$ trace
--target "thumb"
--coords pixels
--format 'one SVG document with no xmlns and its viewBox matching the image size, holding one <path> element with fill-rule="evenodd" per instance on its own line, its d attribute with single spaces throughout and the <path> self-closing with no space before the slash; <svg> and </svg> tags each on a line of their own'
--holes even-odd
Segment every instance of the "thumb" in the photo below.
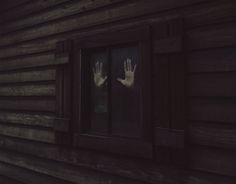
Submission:
<svg viewBox="0 0 236 184">
<path fill-rule="evenodd" d="M 117 80 L 123 84 L 124 84 L 124 80 L 120 78 L 117 78 Z"/>
<path fill-rule="evenodd" d="M 106 81 L 108 77 L 106 75 L 103 79 L 104 83 Z"/>
</svg>

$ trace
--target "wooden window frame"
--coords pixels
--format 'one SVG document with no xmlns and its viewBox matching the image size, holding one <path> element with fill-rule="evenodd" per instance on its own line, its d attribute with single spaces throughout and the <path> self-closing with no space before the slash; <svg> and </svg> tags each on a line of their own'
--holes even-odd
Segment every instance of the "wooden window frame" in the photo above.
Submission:
<svg viewBox="0 0 236 184">
<path fill-rule="evenodd" d="M 186 133 L 186 81 L 185 59 L 184 24 L 182 17 L 176 17 L 172 19 L 154 23 L 144 26 L 136 28 L 126 28 L 126 30 L 113 32 L 108 32 L 104 34 L 88 34 L 92 36 L 81 38 L 72 38 L 68 40 L 61 41 L 57 43 L 54 62 L 57 66 L 57 113 L 54 128 L 56 135 L 57 142 L 61 144 L 88 149 L 98 150 L 109 153 L 119 153 L 125 155 L 152 158 L 159 163 L 172 163 L 182 165 L 186 163 L 187 144 Z M 119 45 L 125 42 L 130 42 L 132 41 L 138 41 L 144 50 L 145 66 L 144 83 L 147 87 L 145 91 L 145 113 L 147 118 L 142 121 L 146 124 L 144 131 L 148 136 L 144 136 L 143 140 L 113 137 L 84 135 L 81 131 L 80 111 L 81 109 L 80 100 L 81 94 L 80 77 L 80 52 L 82 48 L 96 47 L 110 45 Z M 151 91 L 150 83 L 154 84 Z M 150 95 L 152 98 L 152 103 L 150 103 Z"/>
<path fill-rule="evenodd" d="M 137 28 L 104 34 L 100 34 L 94 35 L 84 38 L 76 39 L 74 40 L 73 59 L 73 73 L 73 117 L 72 117 L 74 133 L 74 145 L 77 147 L 99 150 L 100 151 L 116 153 L 140 157 L 151 158 L 152 156 L 152 138 L 152 132 L 150 98 L 150 76 L 151 55 L 150 38 L 150 30 L 149 26 L 146 26 Z M 129 43 L 134 42 L 138 43 L 141 52 L 141 56 L 140 67 L 142 68 L 141 89 L 142 93 L 141 98 L 141 103 L 143 111 L 141 120 L 143 131 L 142 129 L 143 134 L 141 139 L 126 138 L 122 138 L 113 136 L 103 136 L 93 135 L 87 134 L 82 132 L 82 126 L 84 122 L 82 122 L 82 110 L 83 106 L 82 102 L 83 94 L 83 87 L 81 83 L 81 75 L 83 68 L 81 67 L 82 59 L 81 55 L 83 49 L 87 49 L 91 48 L 108 46 Z"/>
</svg>

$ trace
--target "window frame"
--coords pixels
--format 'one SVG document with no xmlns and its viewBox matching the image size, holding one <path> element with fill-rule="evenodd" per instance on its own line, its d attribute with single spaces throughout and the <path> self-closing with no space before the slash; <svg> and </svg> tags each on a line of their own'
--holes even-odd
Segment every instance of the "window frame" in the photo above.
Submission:
<svg viewBox="0 0 236 184">
<path fill-rule="evenodd" d="M 73 113 L 72 118 L 74 134 L 74 146 L 83 148 L 99 150 L 100 151 L 115 153 L 148 158 L 152 158 L 153 137 L 151 117 L 151 89 L 150 91 L 151 85 L 150 86 L 151 76 L 151 53 L 150 30 L 149 26 L 142 26 L 144 27 L 135 28 L 113 32 L 110 32 L 102 34 L 96 34 L 89 36 L 85 38 L 79 38 L 74 40 L 73 58 L 72 61 L 73 69 L 72 73 L 73 77 L 73 90 L 72 88 L 73 96 Z M 100 47 L 108 47 L 112 45 L 116 45 L 129 43 L 134 42 L 138 43 L 139 48 L 141 52 L 140 55 L 141 56 L 140 63 L 140 68 L 142 68 L 142 76 L 140 82 L 142 93 L 141 97 L 142 103 L 141 103 L 143 111 L 142 116 L 141 122 L 142 128 L 142 139 L 138 139 L 122 137 L 110 136 L 102 136 L 87 134 L 82 132 L 83 127 L 82 116 L 82 110 L 83 106 L 82 102 L 83 96 L 83 87 L 81 83 L 83 70 L 82 66 L 82 50 L 91 48 Z"/>
</svg>

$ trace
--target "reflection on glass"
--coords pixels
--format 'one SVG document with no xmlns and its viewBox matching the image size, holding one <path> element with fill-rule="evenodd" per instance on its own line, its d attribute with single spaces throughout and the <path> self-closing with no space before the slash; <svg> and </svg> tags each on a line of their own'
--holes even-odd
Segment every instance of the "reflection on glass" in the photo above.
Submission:
<svg viewBox="0 0 236 184">
<path fill-rule="evenodd" d="M 107 133 L 108 129 L 108 95 L 107 78 L 108 56 L 106 50 L 99 50 L 90 53 L 90 64 L 91 78 L 90 82 L 91 106 L 91 114 L 90 112 L 91 119 L 90 132 L 99 133 Z"/>
<path fill-rule="evenodd" d="M 140 107 L 140 90 L 138 74 L 138 65 L 139 61 L 138 46 L 131 46 L 129 47 L 125 47 L 113 48 L 111 51 L 111 56 L 112 66 L 111 70 L 112 78 L 111 86 L 112 90 L 111 98 L 112 102 L 112 134 L 115 135 L 130 137 L 140 137 L 140 116 L 141 112 Z"/>
</svg>

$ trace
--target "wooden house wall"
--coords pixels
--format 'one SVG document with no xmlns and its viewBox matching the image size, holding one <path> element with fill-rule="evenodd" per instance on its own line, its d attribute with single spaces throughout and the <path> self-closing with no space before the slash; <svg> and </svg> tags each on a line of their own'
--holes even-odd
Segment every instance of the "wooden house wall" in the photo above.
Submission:
<svg viewBox="0 0 236 184">
<path fill-rule="evenodd" d="M 12 178 L 16 183 L 35 184 L 47 183 L 54 184 L 68 184 L 72 183 L 83 184 L 140 184 L 149 183 L 156 184 L 161 183 L 180 184 L 184 183 L 191 184 L 203 183 L 210 184 L 231 184 L 236 183 L 236 122 L 236 86 L 236 38 L 235 34 L 236 30 L 236 2 L 232 0 L 225 1 L 195 0 L 167 0 L 163 1 L 153 0 L 81 0 L 77 1 L 69 0 L 35 0 L 33 1 L 23 1 L 16 5 L 9 5 L 5 10 L 0 12 L 0 143 L 0 173 L 3 181 L 8 180 L 13 183 Z M 187 66 L 188 96 L 187 129 L 187 140 L 188 166 L 184 169 L 172 167 L 161 166 L 150 160 L 134 159 L 103 153 L 96 153 L 85 150 L 78 150 L 56 145 L 53 127 L 56 106 L 55 72 L 56 64 L 54 59 L 55 43 L 78 34 L 82 36 L 90 33 L 122 28 L 128 25 L 138 25 L 143 23 L 160 21 L 176 16 L 183 16 L 185 23 L 185 43 Z"/>
</svg>

